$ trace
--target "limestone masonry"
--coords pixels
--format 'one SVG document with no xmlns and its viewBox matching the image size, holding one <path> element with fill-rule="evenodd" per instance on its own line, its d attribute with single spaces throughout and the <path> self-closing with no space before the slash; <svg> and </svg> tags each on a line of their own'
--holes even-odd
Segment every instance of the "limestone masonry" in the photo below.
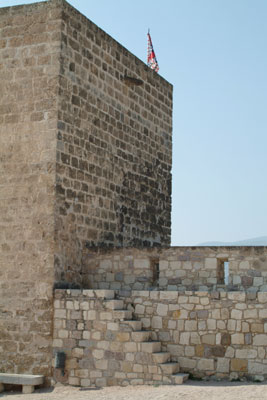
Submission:
<svg viewBox="0 0 267 400">
<path fill-rule="evenodd" d="M 172 118 L 172 86 L 112 38 L 63 0 L 53 0 L 45 2 L 0 9 L 0 310 L 0 372 L 36 374 L 45 374 L 47 385 L 58 381 L 72 385 L 93 386 L 166 383 L 181 384 L 190 373 L 198 377 L 266 379 L 267 375 L 267 356 L 265 350 L 267 342 L 267 249 L 263 247 L 170 247 L 171 218 Z"/>
</svg>

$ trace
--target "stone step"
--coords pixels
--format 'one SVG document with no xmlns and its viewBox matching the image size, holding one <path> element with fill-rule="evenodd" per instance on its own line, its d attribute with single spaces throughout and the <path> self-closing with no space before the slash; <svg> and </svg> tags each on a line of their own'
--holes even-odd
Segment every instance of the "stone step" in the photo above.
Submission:
<svg viewBox="0 0 267 400">
<path fill-rule="evenodd" d="M 159 366 L 161 369 L 163 374 L 168 375 L 172 375 L 179 371 L 179 364 L 175 362 L 171 362 L 167 363 L 159 364 Z"/>
<path fill-rule="evenodd" d="M 139 344 L 141 345 L 140 347 L 141 351 L 145 353 L 151 353 L 160 352 L 161 348 L 161 342 L 156 342 L 157 341 L 153 342 L 143 342 Z"/>
<path fill-rule="evenodd" d="M 168 362 L 170 360 L 170 356 L 171 356 L 169 352 L 157 352 L 159 353 L 154 353 L 152 354 L 153 360 L 154 362 L 158 364 L 162 364 Z"/>
<path fill-rule="evenodd" d="M 132 317 L 132 311 L 126 310 L 114 310 L 113 312 L 113 316 L 114 320 L 118 319 L 118 320 L 122 321 L 126 319 L 127 320 L 131 319 Z"/>
<path fill-rule="evenodd" d="M 105 306 L 107 309 L 114 310 L 122 310 L 124 306 L 124 301 L 122 300 L 109 300 L 105 302 Z"/>
<path fill-rule="evenodd" d="M 128 322 L 126 319 L 124 322 L 123 320 L 123 325 L 126 324 L 130 327 L 131 327 L 133 331 L 140 331 L 142 329 L 142 325 L 141 321 L 128 320 Z"/>
<path fill-rule="evenodd" d="M 178 374 L 171 375 L 171 377 L 172 383 L 177 385 L 182 384 L 189 378 L 189 374 L 182 373 L 178 373 Z"/>
<path fill-rule="evenodd" d="M 151 331 L 133 331 L 131 335 L 132 340 L 136 342 L 146 342 L 150 339 L 151 335 Z"/>
</svg>

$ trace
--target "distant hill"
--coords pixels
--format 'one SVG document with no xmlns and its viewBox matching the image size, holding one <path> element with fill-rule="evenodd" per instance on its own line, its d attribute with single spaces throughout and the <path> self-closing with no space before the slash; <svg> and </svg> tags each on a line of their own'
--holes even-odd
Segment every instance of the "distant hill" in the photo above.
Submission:
<svg viewBox="0 0 267 400">
<path fill-rule="evenodd" d="M 197 246 L 267 246 L 267 236 L 261 236 L 263 237 L 259 237 L 245 240 L 233 242 L 219 242 L 213 241 L 215 242 L 209 242 L 201 243 Z"/>
</svg>

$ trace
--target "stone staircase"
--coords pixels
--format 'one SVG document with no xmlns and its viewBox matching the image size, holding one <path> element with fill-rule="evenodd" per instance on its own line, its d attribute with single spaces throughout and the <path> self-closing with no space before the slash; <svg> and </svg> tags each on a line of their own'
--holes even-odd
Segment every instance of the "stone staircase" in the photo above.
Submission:
<svg viewBox="0 0 267 400">
<path fill-rule="evenodd" d="M 122 336 L 122 349 L 128 356 L 129 360 L 132 360 L 133 366 L 133 373 L 136 373 L 132 380 L 129 381 L 130 384 L 181 384 L 187 380 L 189 375 L 184 373 L 179 373 L 179 363 L 171 361 L 171 354 L 168 352 L 163 352 L 161 348 L 161 342 L 152 340 L 153 332 L 146 330 L 142 330 L 142 321 L 137 321 L 132 319 L 132 311 L 125 309 L 124 301 L 120 299 L 109 298 L 113 294 L 109 293 L 108 299 L 105 300 L 104 305 L 107 310 L 112 311 L 113 322 L 118 324 L 113 328 L 117 330 L 117 337 Z M 127 341 L 123 342 L 123 332 L 128 332 Z M 115 292 L 110 290 L 110 292 Z"/>
</svg>

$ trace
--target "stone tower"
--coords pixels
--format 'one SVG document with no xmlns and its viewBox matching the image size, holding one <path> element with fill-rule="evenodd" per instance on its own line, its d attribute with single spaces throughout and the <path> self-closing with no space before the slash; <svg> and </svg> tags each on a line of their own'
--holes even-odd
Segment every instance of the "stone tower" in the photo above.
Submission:
<svg viewBox="0 0 267 400">
<path fill-rule="evenodd" d="M 2 371 L 42 373 L 48 375 L 51 364 L 51 339 L 53 284 L 57 281 L 71 281 L 79 284 L 83 252 L 89 248 L 102 246 L 167 246 L 170 241 L 172 139 L 172 86 L 108 35 L 63 0 L 54 0 L 46 2 L 0 9 L 0 247 L 1 251 L 0 260 L 0 367 Z"/>
</svg>

